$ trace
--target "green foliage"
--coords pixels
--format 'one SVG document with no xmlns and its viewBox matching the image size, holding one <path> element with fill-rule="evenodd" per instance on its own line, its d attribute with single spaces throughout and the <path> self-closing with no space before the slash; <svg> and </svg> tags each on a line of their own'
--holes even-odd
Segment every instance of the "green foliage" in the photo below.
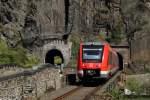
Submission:
<svg viewBox="0 0 150 100">
<path fill-rule="evenodd" d="M 55 56 L 54 59 L 54 64 L 61 64 L 62 62 L 62 58 L 59 56 Z"/>
<path fill-rule="evenodd" d="M 110 33 L 109 32 L 110 38 L 107 39 L 114 43 L 117 44 L 119 44 L 121 42 L 123 31 L 123 24 L 120 20 L 120 22 L 117 22 L 113 27 Z"/>
<path fill-rule="evenodd" d="M 28 55 L 24 66 L 24 67 L 29 68 L 33 67 L 33 66 L 38 64 L 39 62 L 39 60 L 35 55 L 32 54 Z"/>
<path fill-rule="evenodd" d="M 149 100 L 149 98 L 140 96 L 139 97 L 133 96 L 125 96 L 124 93 L 119 90 L 120 89 L 115 88 L 111 91 L 113 92 L 110 92 L 110 95 L 114 98 L 111 100 Z"/>
<path fill-rule="evenodd" d="M 103 33 L 98 33 L 100 34 L 95 35 L 97 34 L 87 34 L 83 36 L 82 37 L 82 41 L 85 42 L 93 41 L 94 42 L 99 42 L 100 40 L 104 40 L 105 38 L 105 37 Z"/>
<path fill-rule="evenodd" d="M 36 64 L 37 64 L 39 60 L 38 59 L 38 58 L 30 54 L 30 56 L 26 54 L 28 54 L 27 50 L 22 47 L 10 48 L 8 47 L 6 42 L 4 40 L 0 39 L 0 64 L 10 64 L 14 63 L 20 65 L 24 67 L 31 67 Z"/>
<path fill-rule="evenodd" d="M 117 88 L 114 88 L 110 93 L 114 100 L 122 100 L 123 96 L 121 91 Z"/>
<path fill-rule="evenodd" d="M 9 62 L 12 63 L 13 63 L 14 59 L 13 55 L 11 53 L 13 52 L 10 52 L 5 42 L 0 39 L 0 62 L 1 64 L 5 64 Z"/>
<path fill-rule="evenodd" d="M 69 66 L 73 68 L 77 68 L 77 59 L 71 59 L 68 64 Z"/>
<path fill-rule="evenodd" d="M 130 90 L 136 93 L 137 94 L 141 93 L 141 88 L 139 83 L 133 78 L 130 78 L 126 80 L 126 87 Z"/>
<path fill-rule="evenodd" d="M 72 58 L 75 59 L 77 58 L 79 47 L 80 41 L 80 37 L 74 34 L 71 34 L 71 35 L 69 39 L 70 42 L 72 42 Z"/>
</svg>

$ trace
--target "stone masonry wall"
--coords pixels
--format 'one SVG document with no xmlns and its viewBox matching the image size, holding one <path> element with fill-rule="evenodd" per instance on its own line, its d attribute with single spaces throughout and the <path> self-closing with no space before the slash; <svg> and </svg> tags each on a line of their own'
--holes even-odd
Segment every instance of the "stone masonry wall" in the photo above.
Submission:
<svg viewBox="0 0 150 100">
<path fill-rule="evenodd" d="M 70 42 L 65 43 L 64 41 L 60 40 L 49 40 L 51 41 L 46 41 L 45 45 L 44 45 L 40 47 L 34 48 L 33 50 L 34 54 L 38 56 L 40 59 L 40 63 L 45 63 L 46 54 L 51 50 L 56 49 L 60 51 L 62 53 L 64 61 L 64 64 L 68 64 L 69 61 L 71 57 L 71 51 L 72 43 Z"/>
<path fill-rule="evenodd" d="M 31 99 L 35 99 L 35 100 L 39 97 L 45 92 L 49 89 L 57 89 L 61 87 L 61 79 L 59 75 L 59 69 L 56 69 L 52 67 L 50 65 L 46 67 L 43 67 L 29 71 L 25 71 L 22 73 L 16 74 L 9 76 L 0 78 L 0 99 L 3 100 L 18 100 L 27 99 L 27 100 Z"/>
<path fill-rule="evenodd" d="M 24 71 L 25 70 L 21 67 L 15 64 L 3 64 L 5 65 L 0 65 L 0 73 L 1 73 L 0 77 L 2 77 L 10 75 L 19 73 Z"/>
</svg>

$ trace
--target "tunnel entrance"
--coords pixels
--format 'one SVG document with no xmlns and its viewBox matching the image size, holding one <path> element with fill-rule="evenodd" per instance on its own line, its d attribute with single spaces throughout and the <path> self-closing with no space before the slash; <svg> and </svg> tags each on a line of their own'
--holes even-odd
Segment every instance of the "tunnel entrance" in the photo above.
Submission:
<svg viewBox="0 0 150 100">
<path fill-rule="evenodd" d="M 62 54 L 61 51 L 60 51 L 56 49 L 51 49 L 53 50 L 48 51 L 45 58 L 45 63 L 49 63 L 53 65 L 62 65 L 60 64 L 64 63 L 64 59 Z"/>
<path fill-rule="evenodd" d="M 119 70 L 123 70 L 123 58 L 121 54 L 117 52 L 117 53 L 119 60 Z"/>
</svg>

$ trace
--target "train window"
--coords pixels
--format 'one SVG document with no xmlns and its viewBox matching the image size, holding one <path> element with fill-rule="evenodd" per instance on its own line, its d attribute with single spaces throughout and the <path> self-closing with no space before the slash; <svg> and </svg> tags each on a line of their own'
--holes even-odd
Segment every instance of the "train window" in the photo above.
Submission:
<svg viewBox="0 0 150 100">
<path fill-rule="evenodd" d="M 99 45 L 91 45 L 93 46 L 89 45 L 83 45 L 83 55 L 82 53 L 83 58 L 82 56 L 83 62 L 87 61 L 85 62 L 92 61 L 97 62 L 101 62 L 102 58 L 102 53 L 103 55 L 102 51 L 103 53 L 103 46 Z"/>
</svg>

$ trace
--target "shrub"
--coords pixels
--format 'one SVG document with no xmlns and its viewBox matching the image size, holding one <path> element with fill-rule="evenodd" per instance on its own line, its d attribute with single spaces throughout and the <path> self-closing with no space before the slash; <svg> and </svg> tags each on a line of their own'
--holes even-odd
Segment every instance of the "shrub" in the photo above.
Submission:
<svg viewBox="0 0 150 100">
<path fill-rule="evenodd" d="M 71 33 L 69 40 L 71 43 L 72 41 L 72 51 L 71 49 L 72 54 L 72 58 L 75 59 L 77 58 L 79 47 L 80 41 L 80 37 L 78 35 L 72 34 Z"/>
<path fill-rule="evenodd" d="M 20 46 L 19 46 L 15 48 L 10 48 L 8 47 L 6 42 L 4 40 L 0 39 L 0 64 L 12 64 L 12 63 L 20 65 L 24 67 L 31 67 L 39 62 L 39 59 L 35 56 L 31 54 L 28 54 L 28 51 L 24 48 Z"/>
<path fill-rule="evenodd" d="M 139 83 L 133 78 L 128 78 L 126 81 L 126 87 L 133 92 L 135 92 L 137 94 L 141 93 L 141 88 Z"/>
<path fill-rule="evenodd" d="M 123 24 L 120 20 L 120 22 L 116 22 L 116 23 L 113 27 L 110 33 L 109 32 L 110 37 L 110 41 L 114 42 L 115 44 L 119 44 L 121 42 L 123 31 Z"/>
</svg>

